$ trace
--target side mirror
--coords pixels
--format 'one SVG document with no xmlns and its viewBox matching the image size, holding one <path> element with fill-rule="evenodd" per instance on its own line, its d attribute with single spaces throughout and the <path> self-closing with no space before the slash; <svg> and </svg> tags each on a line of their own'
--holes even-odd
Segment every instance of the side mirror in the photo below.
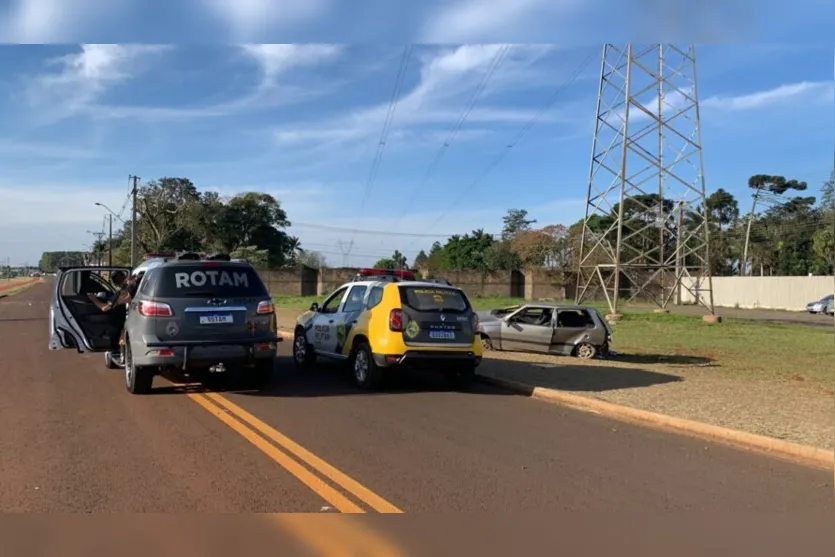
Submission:
<svg viewBox="0 0 835 557">
<path fill-rule="evenodd" d="M 312 312 L 318 312 L 319 308 L 319 307 L 318 303 L 314 302 L 313 302 L 310 307 L 309 310 Z"/>
</svg>

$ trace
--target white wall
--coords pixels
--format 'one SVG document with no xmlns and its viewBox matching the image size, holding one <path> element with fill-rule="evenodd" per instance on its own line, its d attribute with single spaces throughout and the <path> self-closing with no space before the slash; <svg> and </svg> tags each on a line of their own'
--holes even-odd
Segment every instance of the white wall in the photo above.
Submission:
<svg viewBox="0 0 835 557">
<path fill-rule="evenodd" d="M 720 307 L 756 308 L 804 311 L 807 303 L 835 293 L 835 279 L 830 276 L 797 276 L 787 277 L 767 276 L 736 277 L 716 277 L 712 278 L 714 305 Z M 682 303 L 694 303 L 696 298 L 687 290 L 682 287 Z M 703 297 L 708 296 L 707 292 L 700 292 Z M 692 284 L 693 280 L 688 280 L 687 284 Z M 703 284 L 701 288 L 707 288 L 707 284 Z"/>
</svg>

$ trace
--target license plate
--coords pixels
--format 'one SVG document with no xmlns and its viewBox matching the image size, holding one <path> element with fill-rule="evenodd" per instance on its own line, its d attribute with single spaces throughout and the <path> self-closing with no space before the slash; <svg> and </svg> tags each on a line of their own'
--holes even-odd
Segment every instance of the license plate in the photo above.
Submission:
<svg viewBox="0 0 835 557">
<path fill-rule="evenodd" d="M 216 324 L 230 324 L 234 322 L 232 315 L 227 314 L 225 315 L 208 315 L 200 316 L 199 321 L 201 325 Z"/>
<path fill-rule="evenodd" d="M 429 339 L 446 340 L 455 340 L 455 333 L 450 331 L 429 331 Z"/>
</svg>

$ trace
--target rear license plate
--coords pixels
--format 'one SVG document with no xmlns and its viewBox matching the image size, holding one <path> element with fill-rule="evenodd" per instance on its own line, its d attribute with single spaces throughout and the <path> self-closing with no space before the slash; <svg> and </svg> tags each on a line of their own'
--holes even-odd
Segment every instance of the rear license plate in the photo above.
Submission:
<svg viewBox="0 0 835 557">
<path fill-rule="evenodd" d="M 450 331 L 429 331 L 429 339 L 446 340 L 455 340 L 455 333 Z"/>
<path fill-rule="evenodd" d="M 216 324 L 230 324 L 234 322 L 232 315 L 228 314 L 222 315 L 206 315 L 200 316 L 199 321 L 201 325 Z"/>
</svg>

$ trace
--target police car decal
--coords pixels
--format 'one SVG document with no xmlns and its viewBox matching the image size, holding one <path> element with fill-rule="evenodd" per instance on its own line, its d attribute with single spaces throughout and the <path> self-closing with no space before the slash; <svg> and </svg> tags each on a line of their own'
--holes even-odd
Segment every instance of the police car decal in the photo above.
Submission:
<svg viewBox="0 0 835 557">
<path fill-rule="evenodd" d="M 208 284 L 212 286 L 231 286 L 249 288 L 248 275 L 244 272 L 232 272 L 213 270 L 208 271 L 180 272 L 175 273 L 175 278 L 176 288 L 202 287 Z"/>
</svg>

